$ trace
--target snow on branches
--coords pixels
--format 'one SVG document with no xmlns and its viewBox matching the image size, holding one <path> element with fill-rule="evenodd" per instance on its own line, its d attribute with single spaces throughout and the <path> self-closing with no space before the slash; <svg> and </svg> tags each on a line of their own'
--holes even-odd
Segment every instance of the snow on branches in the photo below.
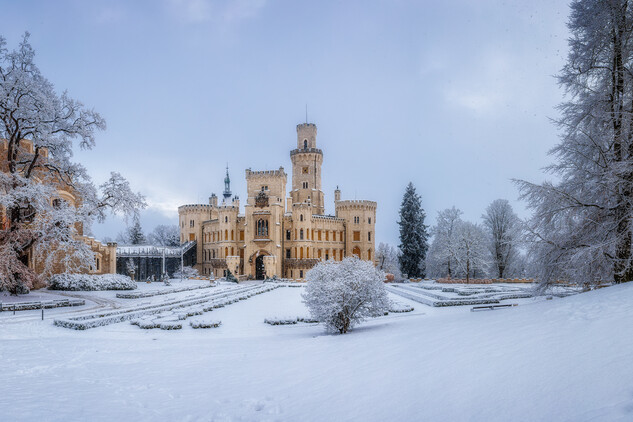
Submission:
<svg viewBox="0 0 633 422">
<path fill-rule="evenodd" d="M 29 261 L 37 260 L 38 270 L 46 276 L 52 272 L 54 266 L 62 266 L 65 271 L 84 271 L 94 265 L 94 254 L 79 238 L 95 219 L 103 221 L 106 210 L 127 215 L 135 214 L 146 205 L 143 196 L 131 191 L 127 181 L 117 173 L 112 173 L 110 179 L 97 189 L 82 165 L 71 162 L 74 140 L 81 149 L 91 149 L 95 144 L 95 131 L 105 129 L 105 122 L 100 115 L 64 93 L 58 95 L 49 81 L 43 77 L 34 62 L 35 53 L 28 41 L 28 32 L 24 37 L 17 50 L 8 51 L 4 38 L 0 38 L 0 171 L 0 290 L 16 291 L 31 288 L 39 276 L 28 266 Z"/>
<path fill-rule="evenodd" d="M 382 315 L 388 311 L 390 304 L 384 285 L 384 273 L 374 267 L 370 261 L 363 261 L 355 257 L 348 257 L 339 262 L 331 260 L 319 263 L 306 274 L 308 282 L 302 297 L 312 317 L 320 322 L 324 323 L 327 330 L 344 334 L 368 317 L 374 317 Z"/>
</svg>

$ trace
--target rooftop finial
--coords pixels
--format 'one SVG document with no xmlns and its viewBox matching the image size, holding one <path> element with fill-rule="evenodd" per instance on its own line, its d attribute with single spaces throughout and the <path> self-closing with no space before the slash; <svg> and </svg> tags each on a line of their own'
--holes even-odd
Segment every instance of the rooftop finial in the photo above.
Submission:
<svg viewBox="0 0 633 422">
<path fill-rule="evenodd" d="M 230 180 L 228 167 L 228 163 L 227 162 L 226 171 L 226 176 L 224 180 L 225 188 L 223 194 L 223 195 L 226 201 L 227 200 L 232 196 L 232 193 L 230 187 Z"/>
</svg>

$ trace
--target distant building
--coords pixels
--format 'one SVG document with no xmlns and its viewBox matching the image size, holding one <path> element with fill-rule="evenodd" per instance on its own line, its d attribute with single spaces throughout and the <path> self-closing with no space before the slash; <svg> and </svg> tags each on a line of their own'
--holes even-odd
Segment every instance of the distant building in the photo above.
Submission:
<svg viewBox="0 0 633 422">
<path fill-rule="evenodd" d="M 347 256 L 357 255 L 361 260 L 375 260 L 375 240 L 376 202 L 364 200 L 341 200 L 341 192 L 337 189 L 334 193 L 335 215 L 325 215 L 324 194 L 321 188 L 321 166 L 323 162 L 323 152 L 316 145 L 317 128 L 314 123 L 297 124 L 297 148 L 290 151 L 292 166 L 292 185 L 289 197 L 286 197 L 287 175 L 282 166 L 277 170 L 258 171 L 246 170 L 247 196 L 244 215 L 240 214 L 240 202 L 238 196 L 232 197 L 228 167 L 222 203 L 218 204 L 218 197 L 212 193 L 208 204 L 183 205 L 178 208 L 181 242 L 197 241 L 197 268 L 202 275 L 223 276 L 228 269 L 234 274 L 261 279 L 274 276 L 297 279 L 304 278 L 307 271 L 320 261 L 329 259 L 340 260 Z"/>
</svg>

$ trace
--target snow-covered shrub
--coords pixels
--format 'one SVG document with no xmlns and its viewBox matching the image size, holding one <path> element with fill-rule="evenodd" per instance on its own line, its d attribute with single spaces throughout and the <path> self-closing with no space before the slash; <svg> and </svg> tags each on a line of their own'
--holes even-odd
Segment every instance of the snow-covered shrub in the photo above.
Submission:
<svg viewBox="0 0 633 422">
<path fill-rule="evenodd" d="M 64 273 L 51 276 L 48 280 L 48 288 L 54 290 L 86 291 L 103 290 L 132 290 L 137 288 L 137 284 L 130 277 L 118 274 L 105 274 L 101 275 L 81 274 L 72 274 Z"/>
<path fill-rule="evenodd" d="M 182 269 L 175 272 L 174 273 L 172 277 L 173 278 L 175 279 L 184 278 L 186 279 L 196 277 L 198 276 L 198 270 L 192 267 L 187 266 L 182 268 Z"/>
<path fill-rule="evenodd" d="M 182 329 L 182 323 L 175 321 L 166 321 L 160 323 L 159 328 L 162 330 L 177 330 Z"/>
<path fill-rule="evenodd" d="M 190 323 L 191 328 L 195 329 L 206 328 L 216 328 L 220 326 L 221 325 L 221 321 L 215 321 L 195 320 L 191 320 Z"/>
<path fill-rule="evenodd" d="M 270 325 L 292 325 L 297 323 L 299 320 L 295 317 L 275 317 L 271 318 L 267 318 L 263 321 Z"/>
<path fill-rule="evenodd" d="M 327 330 L 342 333 L 348 332 L 356 324 L 368 317 L 382 316 L 389 308 L 390 303 L 383 283 L 384 273 L 374 267 L 370 261 L 363 261 L 355 257 L 349 257 L 341 261 L 327 261 L 319 263 L 306 274 L 307 281 L 306 290 L 302 295 L 305 303 L 314 319 L 325 324 Z"/>
<path fill-rule="evenodd" d="M 411 312 L 415 309 L 413 307 L 408 305 L 397 302 L 392 301 L 388 311 L 391 313 L 402 313 Z"/>
<path fill-rule="evenodd" d="M 309 317 L 298 317 L 297 320 L 297 322 L 308 323 L 318 323 L 319 321 L 313 318 Z"/>
</svg>

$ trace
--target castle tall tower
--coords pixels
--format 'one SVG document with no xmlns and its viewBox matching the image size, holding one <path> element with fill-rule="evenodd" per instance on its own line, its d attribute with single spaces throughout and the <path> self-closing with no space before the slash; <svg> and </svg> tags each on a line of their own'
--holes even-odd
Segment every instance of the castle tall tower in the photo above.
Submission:
<svg viewBox="0 0 633 422">
<path fill-rule="evenodd" d="M 290 193 L 293 204 L 310 203 L 313 208 L 313 214 L 324 215 L 324 197 L 321 187 L 321 168 L 323 160 L 323 154 L 321 149 L 316 148 L 316 141 L 317 129 L 315 124 L 311 123 L 302 123 L 297 126 L 297 149 L 291 150 L 290 155 L 293 167 L 292 172 L 292 189 Z"/>
</svg>

